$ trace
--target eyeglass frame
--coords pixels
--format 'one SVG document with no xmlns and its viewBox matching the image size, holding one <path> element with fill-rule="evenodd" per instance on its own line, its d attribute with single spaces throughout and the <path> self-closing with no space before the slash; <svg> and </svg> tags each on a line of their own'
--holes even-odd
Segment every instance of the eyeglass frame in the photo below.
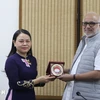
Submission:
<svg viewBox="0 0 100 100">
<path fill-rule="evenodd" d="M 85 28 L 87 25 L 87 24 L 91 27 L 95 26 L 96 24 L 100 24 L 100 22 L 96 22 L 90 21 L 92 22 L 82 22 L 82 24 Z"/>
</svg>

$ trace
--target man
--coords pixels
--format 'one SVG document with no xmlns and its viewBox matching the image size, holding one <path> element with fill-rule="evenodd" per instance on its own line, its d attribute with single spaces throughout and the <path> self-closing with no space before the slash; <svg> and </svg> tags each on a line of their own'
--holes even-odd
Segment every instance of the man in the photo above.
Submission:
<svg viewBox="0 0 100 100">
<path fill-rule="evenodd" d="M 69 73 L 63 74 L 57 78 L 63 81 L 68 82 L 64 92 L 62 100 L 84 100 L 84 96 L 87 100 L 100 100 L 100 19 L 99 15 L 94 12 L 90 12 L 86 14 L 82 23 L 83 25 L 83 30 L 85 34 L 82 38 L 82 40 L 81 40 L 75 55 L 72 65 L 72 67 Z M 68 72 L 67 70 L 66 72 Z"/>
</svg>

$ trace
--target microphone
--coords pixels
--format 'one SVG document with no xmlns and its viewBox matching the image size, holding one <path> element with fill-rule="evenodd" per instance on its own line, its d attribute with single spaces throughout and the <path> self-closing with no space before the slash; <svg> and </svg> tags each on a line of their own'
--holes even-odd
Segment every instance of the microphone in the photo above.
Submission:
<svg viewBox="0 0 100 100">
<path fill-rule="evenodd" d="M 80 92 L 76 92 L 77 96 L 81 96 L 84 100 L 87 100 L 83 95 L 82 96 Z"/>
</svg>

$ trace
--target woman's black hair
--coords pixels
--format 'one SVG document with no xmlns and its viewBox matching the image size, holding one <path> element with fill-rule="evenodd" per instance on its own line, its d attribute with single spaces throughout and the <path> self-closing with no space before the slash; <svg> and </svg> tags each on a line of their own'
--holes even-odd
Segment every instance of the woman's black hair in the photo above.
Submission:
<svg viewBox="0 0 100 100">
<path fill-rule="evenodd" d="M 12 46 L 10 51 L 8 55 L 8 57 L 16 53 L 16 47 L 14 45 L 13 41 L 17 41 L 16 40 L 19 35 L 19 34 L 23 33 L 29 36 L 31 40 L 31 35 L 30 34 L 27 30 L 23 29 L 20 29 L 16 31 L 13 36 L 12 42 Z M 32 55 L 32 47 L 31 47 L 27 54 L 28 55 Z"/>
</svg>

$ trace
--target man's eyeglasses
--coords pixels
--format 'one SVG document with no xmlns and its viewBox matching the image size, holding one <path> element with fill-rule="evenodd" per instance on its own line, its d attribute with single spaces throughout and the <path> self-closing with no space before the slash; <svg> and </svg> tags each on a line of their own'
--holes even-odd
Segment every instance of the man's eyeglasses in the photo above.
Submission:
<svg viewBox="0 0 100 100">
<path fill-rule="evenodd" d="M 92 27 L 96 25 L 96 24 L 100 24 L 100 22 L 82 22 L 82 24 L 85 28 L 88 24 L 91 28 Z"/>
</svg>

